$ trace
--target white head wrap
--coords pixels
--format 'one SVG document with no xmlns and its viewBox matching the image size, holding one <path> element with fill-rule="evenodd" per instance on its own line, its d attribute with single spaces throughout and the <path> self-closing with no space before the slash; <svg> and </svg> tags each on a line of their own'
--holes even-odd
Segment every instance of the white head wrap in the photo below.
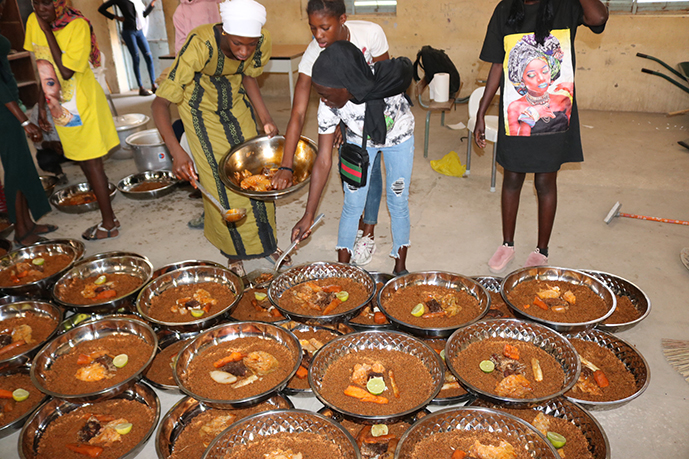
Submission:
<svg viewBox="0 0 689 459">
<path fill-rule="evenodd" d="M 225 33 L 238 36 L 247 37 L 260 37 L 262 28 L 266 21 L 266 10 L 264 6 L 253 0 L 227 0 L 219 5 L 220 9 L 220 13 L 223 23 L 223 29 Z"/>
</svg>

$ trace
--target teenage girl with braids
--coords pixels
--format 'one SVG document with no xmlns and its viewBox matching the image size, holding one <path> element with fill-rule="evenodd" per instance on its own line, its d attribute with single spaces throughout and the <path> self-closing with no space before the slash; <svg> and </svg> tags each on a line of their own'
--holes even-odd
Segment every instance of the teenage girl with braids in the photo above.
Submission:
<svg viewBox="0 0 689 459">
<path fill-rule="evenodd" d="M 484 116 L 499 86 L 500 88 L 500 107 L 497 152 L 497 161 L 504 169 L 502 192 L 502 215 L 503 243 L 487 263 L 494 274 L 503 271 L 514 256 L 514 235 L 520 194 L 526 173 L 535 173 L 534 180 L 538 198 L 538 238 L 536 250 L 529 255 L 524 266 L 546 265 L 548 261 L 548 245 L 554 221 L 557 201 L 556 173 L 564 162 L 583 162 L 574 84 L 575 54 L 574 43 L 577 27 L 584 24 L 595 33 L 601 33 L 608 18 L 608 11 L 600 0 L 503 0 L 497 6 L 489 23 L 480 58 L 492 64 L 483 97 L 480 103 L 474 135 L 477 144 L 482 148 L 486 145 Z"/>
</svg>

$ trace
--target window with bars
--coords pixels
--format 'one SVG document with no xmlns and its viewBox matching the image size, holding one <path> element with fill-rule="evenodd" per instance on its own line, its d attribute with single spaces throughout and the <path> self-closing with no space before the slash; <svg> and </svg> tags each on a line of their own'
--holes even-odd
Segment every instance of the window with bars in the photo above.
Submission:
<svg viewBox="0 0 689 459">
<path fill-rule="evenodd" d="M 348 14 L 352 15 L 361 14 L 395 14 L 396 12 L 397 0 L 345 0 L 346 9 Z"/>
<path fill-rule="evenodd" d="M 602 0 L 608 7 L 610 12 L 634 14 L 641 13 L 670 13 L 679 14 L 689 12 L 689 0 Z"/>
</svg>

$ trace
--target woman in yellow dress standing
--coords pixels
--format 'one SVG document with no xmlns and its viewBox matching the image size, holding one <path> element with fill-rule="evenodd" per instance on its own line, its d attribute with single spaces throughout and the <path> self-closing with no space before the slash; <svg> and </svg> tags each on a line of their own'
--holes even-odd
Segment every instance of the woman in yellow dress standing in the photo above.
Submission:
<svg viewBox="0 0 689 459">
<path fill-rule="evenodd" d="M 120 225 L 113 212 L 109 197 L 108 180 L 103 167 L 102 158 L 113 148 L 119 145 L 119 140 L 104 92 L 96 80 L 89 66 L 89 61 L 97 68 L 100 64 L 100 54 L 91 25 L 79 11 L 66 6 L 66 0 L 32 0 L 34 11 L 28 18 L 24 48 L 35 54 L 41 82 L 41 97 L 39 101 L 39 123 L 43 129 L 48 131 L 52 129 L 46 120 L 46 101 L 49 106 L 66 158 L 78 161 L 99 203 L 102 221 L 83 232 L 84 239 L 93 240 L 118 237 Z"/>
<path fill-rule="evenodd" d="M 265 7 L 252 0 L 229 0 L 219 5 L 223 24 L 211 24 L 200 26 L 191 32 L 170 69 L 167 79 L 160 85 L 152 106 L 153 118 L 173 158 L 174 171 L 178 178 L 191 181 L 195 178 L 227 208 L 247 208 L 247 217 L 236 223 L 226 223 L 217 209 L 209 201 L 204 200 L 205 219 L 204 230 L 206 238 L 233 262 L 241 266 L 241 260 L 262 257 L 276 259 L 278 255 L 274 203 L 252 200 L 234 193 L 225 187 L 220 178 L 218 164 L 225 153 L 235 146 L 258 135 L 256 116 L 267 135 L 277 135 L 277 129 L 263 101 L 256 78 L 261 75 L 270 57 L 272 45 L 270 34 L 262 28 L 266 20 Z M 176 139 L 172 128 L 169 107 L 173 103 L 178 106 L 193 158 L 193 162 Z"/>
</svg>

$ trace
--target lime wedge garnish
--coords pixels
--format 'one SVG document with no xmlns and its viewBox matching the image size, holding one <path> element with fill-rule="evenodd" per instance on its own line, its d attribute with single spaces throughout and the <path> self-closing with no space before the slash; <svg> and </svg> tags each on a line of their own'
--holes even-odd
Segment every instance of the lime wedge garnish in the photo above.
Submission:
<svg viewBox="0 0 689 459">
<path fill-rule="evenodd" d="M 122 423 L 115 426 L 114 428 L 117 433 L 121 435 L 125 435 L 129 433 L 133 427 L 132 423 L 126 422 L 127 423 Z"/>
<path fill-rule="evenodd" d="M 190 312 L 193 317 L 198 318 L 203 316 L 205 312 L 201 309 L 190 309 Z"/>
<path fill-rule="evenodd" d="M 548 431 L 546 436 L 547 438 L 556 449 L 559 449 L 563 447 L 566 443 L 566 438 L 562 435 L 556 432 Z"/>
<path fill-rule="evenodd" d="M 266 299 L 267 298 L 267 294 L 262 292 L 254 292 L 255 299 L 258 301 L 262 301 Z"/>
<path fill-rule="evenodd" d="M 113 359 L 113 363 L 117 368 L 121 368 L 127 365 L 128 361 L 128 355 L 126 354 L 119 354 Z"/>
<path fill-rule="evenodd" d="M 336 297 L 341 301 L 343 302 L 347 301 L 349 297 L 349 293 L 346 291 L 341 291 L 336 293 Z"/>
<path fill-rule="evenodd" d="M 19 388 L 15 390 L 14 390 L 12 394 L 13 399 L 18 402 L 21 402 L 29 398 L 30 393 L 24 389 L 20 388 Z"/>
<path fill-rule="evenodd" d="M 495 367 L 494 363 L 490 360 L 484 360 L 479 363 L 479 365 L 480 369 L 484 372 L 486 373 L 490 373 L 494 371 Z"/>
<path fill-rule="evenodd" d="M 374 437 L 381 437 L 379 436 L 387 435 L 389 431 L 388 426 L 384 424 L 373 424 L 371 428 L 371 435 Z"/>
<path fill-rule="evenodd" d="M 32 260 L 32 264 L 37 266 L 41 266 L 43 265 L 45 261 L 44 258 L 40 258 L 40 257 Z"/>
<path fill-rule="evenodd" d="M 94 282 L 94 284 L 99 285 L 100 285 L 106 282 L 107 279 L 105 275 L 100 275 Z"/>
<path fill-rule="evenodd" d="M 443 361 L 445 361 L 445 350 L 443 350 L 445 349 L 441 350 L 439 354 Z"/>
<path fill-rule="evenodd" d="M 385 391 L 386 387 L 383 377 L 374 377 L 369 379 L 367 383 L 366 387 L 369 392 L 374 395 L 380 395 Z"/>
<path fill-rule="evenodd" d="M 415 317 L 421 317 L 425 312 L 425 308 L 424 304 L 420 303 L 419 303 L 411 310 L 411 314 Z"/>
<path fill-rule="evenodd" d="M 73 321 L 73 324 L 76 325 L 84 321 L 89 318 L 89 315 L 82 313 L 79 314 L 78 313 Z"/>
</svg>

